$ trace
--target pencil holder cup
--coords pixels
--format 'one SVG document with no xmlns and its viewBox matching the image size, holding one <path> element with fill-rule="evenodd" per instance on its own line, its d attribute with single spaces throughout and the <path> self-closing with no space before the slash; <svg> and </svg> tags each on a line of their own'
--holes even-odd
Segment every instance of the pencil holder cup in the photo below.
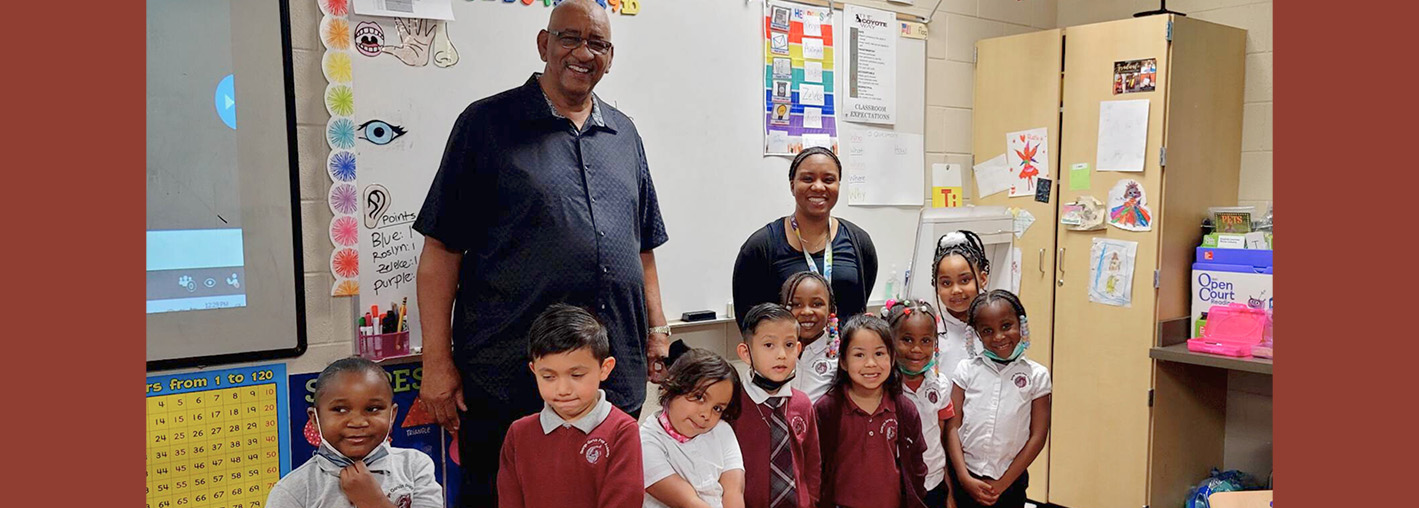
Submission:
<svg viewBox="0 0 1419 508">
<path fill-rule="evenodd" d="M 379 361 L 390 357 L 406 356 L 411 354 L 409 330 L 382 334 L 359 335 L 358 340 L 358 355 L 373 361 Z"/>
</svg>

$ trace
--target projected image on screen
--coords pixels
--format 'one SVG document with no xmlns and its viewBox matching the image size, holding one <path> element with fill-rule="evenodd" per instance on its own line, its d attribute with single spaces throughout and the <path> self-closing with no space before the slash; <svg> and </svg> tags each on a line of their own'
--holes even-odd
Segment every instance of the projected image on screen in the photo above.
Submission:
<svg viewBox="0 0 1419 508">
<path fill-rule="evenodd" d="M 234 75 L 229 0 L 148 1 L 147 88 L 147 250 L 146 277 L 147 313 L 245 307 L 247 303 L 241 199 L 238 177 L 237 116 L 239 77 Z"/>
</svg>

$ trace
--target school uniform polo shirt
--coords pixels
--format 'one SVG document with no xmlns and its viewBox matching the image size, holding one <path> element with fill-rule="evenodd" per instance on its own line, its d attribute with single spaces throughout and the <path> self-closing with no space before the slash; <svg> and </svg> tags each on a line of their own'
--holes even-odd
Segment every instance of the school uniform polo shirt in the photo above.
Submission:
<svg viewBox="0 0 1419 508">
<path fill-rule="evenodd" d="M 928 470 L 924 483 L 926 490 L 931 491 L 944 480 L 946 460 L 946 452 L 942 443 L 942 421 L 951 418 L 955 413 L 950 398 L 951 383 L 945 374 L 933 368 L 924 374 L 922 384 L 914 391 L 903 381 L 903 393 L 915 404 L 922 421 L 922 431 L 926 446 L 926 452 L 922 455 Z"/>
<path fill-rule="evenodd" d="M 788 397 L 785 415 L 793 436 L 790 445 L 795 471 L 795 487 L 799 508 L 817 507 L 820 490 L 822 469 L 816 413 L 807 394 L 789 385 L 784 386 L 774 393 L 767 392 L 750 381 L 752 375 L 747 372 L 741 375 L 743 389 L 738 395 L 742 413 L 732 424 L 739 443 L 745 471 L 745 508 L 768 508 L 770 501 L 772 431 L 770 421 L 772 408 L 764 404 L 772 397 Z"/>
<path fill-rule="evenodd" d="M 940 354 L 938 361 L 938 369 L 946 376 L 948 383 L 957 366 L 963 361 L 978 355 L 981 350 L 981 345 L 973 329 L 967 324 L 951 315 L 943 310 L 938 327 L 937 347 Z M 949 383 L 947 394 L 949 399 Z"/>
<path fill-rule="evenodd" d="M 984 357 L 977 357 L 959 364 L 953 377 L 953 383 L 963 389 L 966 398 L 960 411 L 963 416 L 959 432 L 967 468 L 973 474 L 999 479 L 1028 441 L 1030 430 L 1032 402 L 1036 399 L 1050 394 L 1052 387 L 1048 369 L 1022 356 L 1003 365 Z"/>
<path fill-rule="evenodd" d="M 838 463 L 834 478 L 824 480 L 835 482 L 835 503 L 839 506 L 855 508 L 895 508 L 901 506 L 900 473 L 896 456 L 898 449 L 899 411 L 892 396 L 883 394 L 882 403 L 870 414 L 859 407 L 846 394 L 842 398 L 843 405 L 838 436 L 839 443 L 832 459 Z"/>
<path fill-rule="evenodd" d="M 643 467 L 639 433 L 635 420 L 609 402 L 602 390 L 598 402 L 589 413 L 573 422 L 567 422 L 546 405 L 540 413 L 524 417 L 513 423 L 503 443 L 498 474 L 498 503 L 501 508 L 558 508 L 563 507 L 608 508 L 640 508 L 644 501 Z"/>
<path fill-rule="evenodd" d="M 444 504 L 443 489 L 436 481 L 434 463 L 429 456 L 418 450 L 388 447 L 389 453 L 367 466 L 370 472 L 379 482 L 381 489 L 395 506 L 418 508 L 442 508 Z M 270 508 L 353 508 L 340 485 L 341 466 L 316 455 L 279 480 L 269 494 L 265 506 Z"/>
<path fill-rule="evenodd" d="M 722 508 L 724 492 L 720 479 L 725 472 L 744 469 L 739 444 L 729 422 L 720 421 L 708 432 L 680 443 L 663 428 L 657 413 L 641 423 L 640 432 L 644 466 L 644 486 L 648 487 L 673 475 L 678 475 L 694 488 L 700 499 L 713 508 Z M 647 493 L 644 502 L 645 508 L 669 508 L 666 504 Z"/>
<path fill-rule="evenodd" d="M 813 343 L 804 347 L 796 366 L 796 376 L 791 383 L 793 387 L 807 394 L 810 400 L 815 403 L 832 388 L 837 370 L 838 361 L 837 357 L 829 357 L 830 341 L 829 336 L 825 330 Z"/>
<path fill-rule="evenodd" d="M 535 73 L 521 86 L 475 102 L 462 112 L 453 125 L 442 160 L 413 228 L 463 254 L 452 316 L 453 357 L 463 378 L 465 395 L 472 400 L 495 400 L 530 413 L 538 399 L 534 378 L 527 370 L 526 334 L 536 316 L 555 302 L 589 308 L 606 326 L 617 367 L 603 384 L 615 406 L 636 412 L 645 398 L 648 319 L 640 254 L 668 241 L 641 138 L 632 119 L 594 96 L 591 115 L 579 129 L 551 108 Z"/>
</svg>

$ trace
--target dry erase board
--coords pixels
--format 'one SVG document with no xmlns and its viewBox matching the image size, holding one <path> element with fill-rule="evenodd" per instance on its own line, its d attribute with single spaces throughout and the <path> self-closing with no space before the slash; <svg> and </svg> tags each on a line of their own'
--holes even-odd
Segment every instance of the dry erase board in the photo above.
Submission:
<svg viewBox="0 0 1419 508">
<path fill-rule="evenodd" d="M 637 15 L 610 15 L 615 55 L 611 69 L 595 90 L 600 98 L 632 117 L 642 137 L 670 240 L 656 251 L 665 315 L 673 317 L 685 311 L 709 309 L 723 315 L 730 300 L 732 267 L 740 246 L 756 229 L 794 210 L 788 179 L 788 157 L 763 157 L 764 129 L 763 5 L 758 2 L 643 2 Z M 455 117 L 471 102 L 520 85 L 543 67 L 536 48 L 536 34 L 546 25 L 550 11 L 539 3 L 453 2 L 454 20 L 432 36 L 432 57 L 420 61 L 376 51 L 373 56 L 353 55 L 354 124 L 361 125 L 376 120 L 401 127 L 393 140 L 359 138 L 352 142 L 359 158 L 357 180 L 361 195 L 373 188 L 384 194 L 376 220 L 404 221 L 418 212 L 434 175 Z M 844 189 L 834 213 L 864 227 L 873 238 L 881 264 L 874 294 L 879 299 L 894 264 L 900 275 L 910 264 L 919 207 L 850 207 Z M 899 38 L 897 53 L 897 133 L 924 133 L 925 40 Z M 364 304 L 384 307 L 407 296 L 415 309 L 414 264 L 402 264 L 385 273 L 361 274 L 360 296 Z M 423 239 L 404 225 L 399 240 L 367 234 L 360 241 L 361 271 L 380 266 L 374 255 L 416 260 Z M 419 43 L 412 32 L 392 19 L 351 15 L 348 24 L 358 33 L 371 33 L 377 24 L 384 44 Z M 834 11 L 835 29 L 841 29 L 842 12 Z M 375 292 L 376 279 L 391 281 Z M 416 315 L 409 320 L 419 340 Z"/>
<path fill-rule="evenodd" d="M 146 358 L 149 371 L 297 356 L 306 349 L 296 153 L 293 84 L 287 2 L 154 0 L 147 2 L 146 157 Z"/>
<path fill-rule="evenodd" d="M 287 377 L 283 363 L 241 368 L 148 377 L 146 403 L 146 496 L 148 508 L 249 508 L 263 506 L 272 487 L 290 468 L 287 432 L 283 423 L 287 420 Z"/>
</svg>

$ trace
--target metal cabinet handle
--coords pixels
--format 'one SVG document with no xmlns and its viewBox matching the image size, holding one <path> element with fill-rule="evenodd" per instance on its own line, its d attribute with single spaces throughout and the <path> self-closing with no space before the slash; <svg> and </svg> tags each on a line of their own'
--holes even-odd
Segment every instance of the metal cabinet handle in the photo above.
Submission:
<svg viewBox="0 0 1419 508">
<path fill-rule="evenodd" d="M 1038 268 L 1041 274 L 1045 274 L 1045 270 L 1043 261 L 1045 253 L 1045 249 L 1040 249 L 1039 254 Z"/>
<path fill-rule="evenodd" d="M 1057 265 L 1060 278 L 1057 281 L 1057 286 L 1062 287 L 1064 284 L 1063 276 L 1065 271 L 1064 266 L 1066 248 L 1060 247 L 1058 253 Z"/>
</svg>

